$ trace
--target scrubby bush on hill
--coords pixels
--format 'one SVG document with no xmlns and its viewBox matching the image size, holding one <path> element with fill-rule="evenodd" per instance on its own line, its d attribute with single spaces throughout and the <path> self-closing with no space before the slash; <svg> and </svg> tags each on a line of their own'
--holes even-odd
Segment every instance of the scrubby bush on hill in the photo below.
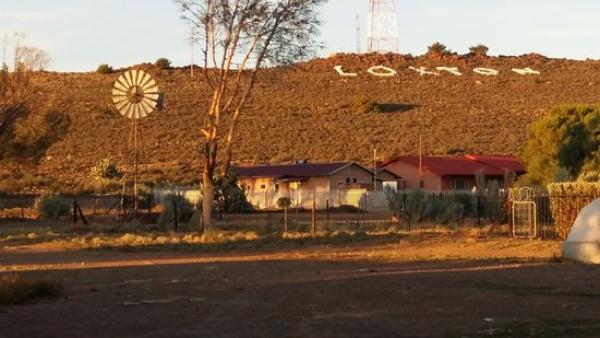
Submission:
<svg viewBox="0 0 600 338">
<path fill-rule="evenodd" d="M 20 158 L 18 159 L 30 158 L 37 160 L 41 158 L 52 144 L 63 137 L 67 133 L 71 123 L 69 116 L 64 113 L 50 110 L 40 113 L 32 112 L 28 112 L 27 115 L 17 118 L 14 123 L 7 127 L 6 138 L 0 146 L 0 157 L 5 158 Z"/>
<path fill-rule="evenodd" d="M 434 43 L 428 47 L 427 56 L 441 57 L 452 53 L 453 52 L 449 49 L 443 44 L 439 42 Z"/>
<path fill-rule="evenodd" d="M 100 74 L 109 74 L 113 72 L 113 68 L 107 64 L 103 64 L 99 65 L 96 71 Z"/>
<path fill-rule="evenodd" d="M 91 169 L 90 175 L 91 173 L 92 178 L 99 179 L 119 179 L 123 177 L 123 173 L 119 170 L 116 164 L 109 159 L 105 158 L 97 162 Z"/>
<path fill-rule="evenodd" d="M 154 65 L 159 69 L 163 70 L 170 69 L 171 67 L 171 61 L 166 58 L 160 58 L 158 59 L 157 59 Z"/>
<path fill-rule="evenodd" d="M 469 48 L 471 55 L 478 56 L 487 56 L 489 49 L 488 47 L 482 44 L 478 44 Z"/>
<path fill-rule="evenodd" d="M 371 96 L 363 95 L 361 96 L 357 96 L 353 98 L 352 105 L 352 109 L 357 112 L 364 113 L 381 113 L 381 106 L 370 97 Z"/>
</svg>

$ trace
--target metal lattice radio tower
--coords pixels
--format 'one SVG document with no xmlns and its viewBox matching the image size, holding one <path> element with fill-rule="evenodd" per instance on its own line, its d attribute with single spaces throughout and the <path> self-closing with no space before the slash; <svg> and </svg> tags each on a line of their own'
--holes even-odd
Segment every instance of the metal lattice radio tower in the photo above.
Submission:
<svg viewBox="0 0 600 338">
<path fill-rule="evenodd" d="M 398 52 L 399 43 L 398 30 L 396 7 L 396 0 L 370 0 L 369 9 L 368 45 L 368 52 Z"/>
</svg>

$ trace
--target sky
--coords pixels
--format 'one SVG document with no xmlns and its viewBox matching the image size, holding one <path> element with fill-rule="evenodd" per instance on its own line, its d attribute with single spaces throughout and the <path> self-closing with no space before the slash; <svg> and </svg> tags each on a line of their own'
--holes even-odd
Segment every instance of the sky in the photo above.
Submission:
<svg viewBox="0 0 600 338">
<path fill-rule="evenodd" d="M 189 27 L 182 21 L 176 5 L 169 0 L 3 0 L 0 15 L 0 37 L 18 32 L 26 35 L 27 44 L 45 49 L 53 59 L 50 70 L 65 71 L 92 71 L 104 63 L 119 67 L 145 62 L 152 62 L 160 57 L 166 57 L 176 65 L 190 64 Z M 424 53 L 428 45 L 439 40 L 455 52 L 465 53 L 469 46 L 481 43 L 487 45 L 492 55 L 517 55 L 534 52 L 557 58 L 600 59 L 600 21 L 596 18 L 600 10 L 599 0 L 397 0 L 399 40 L 399 52 L 417 55 Z M 368 13 L 368 0 L 330 0 L 321 9 L 323 23 L 320 39 L 326 47 L 319 54 L 325 56 L 337 52 L 356 52 L 356 14 L 360 15 L 362 50 L 366 48 Z"/>
</svg>

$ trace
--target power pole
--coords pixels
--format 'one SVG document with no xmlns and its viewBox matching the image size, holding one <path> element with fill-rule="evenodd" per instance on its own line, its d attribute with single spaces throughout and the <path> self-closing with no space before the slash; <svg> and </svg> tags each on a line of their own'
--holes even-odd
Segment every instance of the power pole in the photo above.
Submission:
<svg viewBox="0 0 600 338">
<path fill-rule="evenodd" d="M 396 8 L 396 0 L 370 0 L 369 13 L 368 42 L 368 52 L 378 52 L 382 53 L 389 52 L 398 52 L 398 48 L 399 42 L 397 17 Z"/>
<path fill-rule="evenodd" d="M 423 151 L 422 136 L 420 133 L 419 138 L 419 188 L 423 188 L 424 187 L 423 176 Z"/>
<path fill-rule="evenodd" d="M 190 55 L 191 59 L 190 68 L 191 77 L 193 80 L 194 76 L 194 34 L 195 36 L 194 28 L 192 25 L 190 33 Z"/>
<path fill-rule="evenodd" d="M 373 150 L 373 182 L 374 186 L 373 191 L 377 191 L 377 163 L 376 161 L 377 151 L 375 147 Z"/>
<path fill-rule="evenodd" d="M 6 60 L 7 50 L 9 42 L 9 39 L 8 34 L 4 34 L 4 35 L 2 38 L 2 45 L 3 53 L 2 66 L 6 65 Z"/>
<path fill-rule="evenodd" d="M 361 52 L 361 28 L 360 15 L 358 14 L 356 14 L 356 51 L 359 55 Z"/>
</svg>

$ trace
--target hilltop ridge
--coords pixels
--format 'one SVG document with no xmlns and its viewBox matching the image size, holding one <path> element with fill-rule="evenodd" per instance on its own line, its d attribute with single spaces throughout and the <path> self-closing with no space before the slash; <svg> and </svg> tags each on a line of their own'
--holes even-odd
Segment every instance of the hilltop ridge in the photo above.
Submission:
<svg viewBox="0 0 600 338">
<path fill-rule="evenodd" d="M 348 161 L 371 162 L 374 146 L 383 158 L 399 154 L 417 153 L 418 135 L 422 133 L 427 153 L 440 155 L 460 152 L 498 154 L 516 154 L 528 137 L 528 125 L 555 105 L 573 103 L 594 104 L 600 95 L 600 61 L 591 60 L 581 61 L 548 58 L 535 54 L 513 57 L 474 57 L 453 55 L 439 58 L 417 57 L 395 54 L 337 54 L 330 57 L 311 60 L 291 66 L 268 69 L 262 72 L 253 99 L 242 116 L 234 156 L 236 162 L 284 162 L 296 159 L 308 159 L 312 161 Z M 120 73 L 105 74 L 89 73 L 57 73 L 43 72 L 34 74 L 33 81 L 37 89 L 31 114 L 36 114 L 46 107 L 68 114 L 71 122 L 67 133 L 50 146 L 38 165 L 30 170 L 39 175 L 68 179 L 79 177 L 101 158 L 110 158 L 125 165 L 129 124 L 112 106 L 110 93 L 113 83 Z M 165 96 L 164 110 L 143 120 L 147 178 L 178 182 L 191 182 L 199 178 L 201 137 L 199 130 L 207 100 L 208 89 L 201 76 L 191 79 L 187 68 L 166 70 L 150 69 Z M 366 113 L 359 111 L 353 102 L 360 96 L 370 97 L 384 108 L 382 113 Z M 397 74 L 391 77 L 377 77 L 367 73 L 368 68 L 380 65 L 393 69 Z M 476 67 L 498 70 L 497 76 L 487 76 L 475 73 Z M 462 75 L 456 76 L 447 71 L 437 71 L 436 67 L 456 67 Z M 438 75 L 422 75 L 410 68 L 426 67 L 428 71 L 436 71 Z M 519 75 L 512 68 L 530 69 L 540 74 Z M 353 77 L 341 76 L 333 69 L 340 65 L 345 72 L 358 74 Z"/>
</svg>

